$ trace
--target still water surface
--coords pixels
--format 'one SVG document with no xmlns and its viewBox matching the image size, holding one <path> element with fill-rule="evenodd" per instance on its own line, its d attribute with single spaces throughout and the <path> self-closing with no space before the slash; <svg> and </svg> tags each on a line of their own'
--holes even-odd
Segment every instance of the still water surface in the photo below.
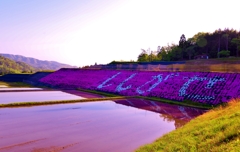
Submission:
<svg viewBox="0 0 240 152">
<path fill-rule="evenodd" d="M 41 88 L 12 88 L 4 87 L 0 87 L 0 91 L 17 91 L 22 90 L 20 91 L 34 90 L 44 90 Z"/>
<path fill-rule="evenodd" d="M 0 92 L 0 104 L 12 103 L 17 102 L 36 102 L 45 101 L 62 100 L 71 100 L 84 99 L 84 98 L 79 96 L 67 93 L 60 91 L 33 91 L 29 92 Z"/>
<path fill-rule="evenodd" d="M 67 151 L 79 151 L 83 152 L 94 151 L 121 151 L 133 151 L 142 145 L 152 142 L 163 135 L 183 125 L 193 118 L 205 112 L 206 111 L 197 109 L 178 106 L 174 106 L 162 103 L 144 100 L 134 99 L 130 99 L 128 100 L 104 101 L 69 104 L 54 105 L 18 108 L 4 108 L 0 110 L 0 151 Z"/>
</svg>

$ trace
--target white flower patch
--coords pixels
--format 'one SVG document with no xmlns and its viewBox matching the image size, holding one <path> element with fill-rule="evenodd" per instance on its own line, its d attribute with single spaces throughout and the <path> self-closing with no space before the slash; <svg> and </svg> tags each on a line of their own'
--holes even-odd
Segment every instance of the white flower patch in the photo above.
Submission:
<svg viewBox="0 0 240 152">
<path fill-rule="evenodd" d="M 179 76 L 179 73 L 178 73 L 175 75 L 174 74 L 174 73 L 167 75 L 164 80 L 165 81 L 169 78 L 175 77 L 174 76 Z"/>
<path fill-rule="evenodd" d="M 134 74 L 133 74 L 128 78 L 126 79 L 116 87 L 116 91 L 119 92 L 123 91 L 124 90 L 130 89 L 132 85 L 130 85 L 124 88 L 122 87 L 124 83 L 133 78 L 136 74 L 135 72 Z"/>
<path fill-rule="evenodd" d="M 198 100 L 213 100 L 216 98 L 214 96 L 210 96 L 196 95 L 195 94 L 189 95 L 189 94 L 185 96 L 188 98 L 190 98 Z"/>
<path fill-rule="evenodd" d="M 186 92 L 187 89 L 192 82 L 197 80 L 200 81 L 207 80 L 207 78 L 205 77 L 199 77 L 195 76 L 191 78 L 181 87 L 181 89 L 179 91 L 179 96 L 186 96 L 187 95 Z M 182 78 L 185 79 L 186 79 L 186 77 Z"/>
<path fill-rule="evenodd" d="M 160 74 L 156 76 L 152 76 L 152 80 L 151 80 L 147 82 L 141 86 L 137 88 L 136 92 L 140 94 L 142 94 L 146 92 L 141 90 L 139 89 L 146 85 L 148 84 L 156 79 L 159 80 L 157 82 L 150 87 L 147 91 L 149 92 L 153 89 L 159 84 L 162 82 L 162 74 Z"/>
<path fill-rule="evenodd" d="M 105 85 L 106 83 L 113 79 L 122 72 L 118 72 L 118 73 L 114 75 L 106 80 L 96 88 L 100 89 L 106 87 L 113 85 L 111 84 Z"/>
<path fill-rule="evenodd" d="M 162 76 L 160 75 L 156 75 L 158 76 L 154 76 L 154 79 L 157 79 L 158 81 L 150 87 L 147 91 L 149 92 L 162 82 Z"/>
<path fill-rule="evenodd" d="M 191 78 L 182 86 L 182 87 L 179 91 L 179 96 L 184 96 L 188 98 L 191 98 L 195 100 L 214 100 L 215 98 L 215 96 L 208 96 L 193 94 L 187 94 L 186 91 L 189 86 L 192 82 L 197 80 L 200 81 L 209 80 L 205 77 L 199 77 L 195 76 Z M 216 82 L 220 82 L 225 81 L 225 78 L 217 77 L 213 77 L 215 78 L 210 78 L 208 84 L 207 82 L 207 86 L 204 88 L 211 89 Z M 186 77 L 182 78 L 185 79 L 186 79 Z"/>
<path fill-rule="evenodd" d="M 169 75 L 167 75 L 164 80 L 165 81 L 171 76 Z"/>
<path fill-rule="evenodd" d="M 208 89 L 212 88 L 215 83 L 225 81 L 225 78 L 223 78 L 215 76 L 214 78 L 210 78 L 209 82 L 208 82 L 206 87 L 204 87 Z"/>
<path fill-rule="evenodd" d="M 168 75 L 164 78 L 164 80 L 163 79 L 162 74 L 156 75 L 157 76 L 152 76 L 152 80 L 149 81 L 144 84 L 136 89 L 136 91 L 138 94 L 142 94 L 146 92 L 139 89 L 141 88 L 148 84 L 157 79 L 158 81 L 150 87 L 147 91 L 147 92 L 151 92 L 151 90 L 158 86 L 163 80 L 164 82 L 165 81 L 169 78 L 175 77 L 174 76 L 179 76 L 178 72 L 176 75 L 174 75 L 173 73 Z"/>
</svg>

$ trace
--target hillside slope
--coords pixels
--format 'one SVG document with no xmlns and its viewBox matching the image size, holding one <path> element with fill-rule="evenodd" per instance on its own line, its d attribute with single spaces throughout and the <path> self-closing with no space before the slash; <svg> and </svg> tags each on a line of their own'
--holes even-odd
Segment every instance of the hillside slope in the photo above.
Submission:
<svg viewBox="0 0 240 152">
<path fill-rule="evenodd" d="M 10 59 L 4 57 L 0 55 L 0 75 L 6 74 L 9 73 L 31 73 L 36 71 L 36 69 L 25 63 L 21 62 L 16 62 Z"/>
<path fill-rule="evenodd" d="M 6 54 L 0 53 L 0 55 L 1 55 L 5 57 L 13 60 L 16 61 L 24 62 L 25 63 L 32 66 L 32 67 L 36 68 L 40 70 L 59 70 L 61 68 L 76 68 L 76 66 L 72 66 L 67 64 L 60 63 L 55 61 L 45 61 L 29 57 L 27 57 L 19 55 Z"/>
<path fill-rule="evenodd" d="M 211 105 L 216 105 L 227 102 L 231 99 L 234 98 L 240 97 L 240 87 L 239 82 L 240 78 L 240 74 L 236 73 L 225 73 L 203 72 L 168 72 L 148 71 L 114 70 L 100 70 L 78 69 L 61 69 L 41 79 L 40 81 L 47 84 L 61 88 L 79 88 L 84 89 L 101 91 L 111 93 L 116 93 L 120 95 L 127 96 L 138 96 L 153 97 L 175 101 L 180 102 L 185 102 L 192 101 L 196 103 Z"/>
<path fill-rule="evenodd" d="M 151 144 L 146 145 L 137 150 L 137 152 L 153 152 L 157 151 L 170 152 L 174 151 L 185 152 L 194 151 L 205 152 L 209 151 L 213 152 L 236 151 L 240 151 L 240 103 L 240 99 L 235 100 L 231 100 L 226 107 L 220 107 L 212 110 L 192 120 L 187 124 L 181 128 L 180 128 L 165 135 Z"/>
</svg>

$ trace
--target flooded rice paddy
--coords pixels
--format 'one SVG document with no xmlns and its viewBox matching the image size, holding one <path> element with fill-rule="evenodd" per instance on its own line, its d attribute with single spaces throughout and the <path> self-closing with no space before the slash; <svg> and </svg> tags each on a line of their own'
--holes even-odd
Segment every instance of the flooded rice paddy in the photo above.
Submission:
<svg viewBox="0 0 240 152">
<path fill-rule="evenodd" d="M 0 91 L 29 91 L 34 90 L 32 91 L 40 90 L 44 90 L 41 88 L 14 88 L 10 87 L 12 88 L 8 87 L 0 87 Z"/>
<path fill-rule="evenodd" d="M 80 91 L 76 90 L 62 90 L 67 93 L 72 94 L 86 98 L 103 98 L 104 96 L 96 94 L 85 92 Z"/>
<path fill-rule="evenodd" d="M 29 91 L 21 92 L 14 92 L 10 91 L 12 92 L 0 92 L 0 104 L 14 103 L 17 102 L 37 102 L 46 101 L 63 100 L 72 100 L 83 99 L 85 98 L 77 95 L 76 95 L 68 93 L 61 91 L 35 91 L 27 92 Z"/>
<path fill-rule="evenodd" d="M 126 100 L 106 101 L 54 105 L 16 108 L 1 108 L 0 111 L 0 151 L 57 151 L 116 151 L 132 151 L 145 144 L 150 143 L 165 134 L 183 125 L 193 118 L 205 112 L 204 110 L 170 105 L 157 102 L 138 99 L 130 99 Z M 47 95 L 35 96 L 35 98 L 43 98 Z M 29 95 L 29 91 L 24 95 Z M 52 90 L 50 93 L 54 93 Z"/>
</svg>

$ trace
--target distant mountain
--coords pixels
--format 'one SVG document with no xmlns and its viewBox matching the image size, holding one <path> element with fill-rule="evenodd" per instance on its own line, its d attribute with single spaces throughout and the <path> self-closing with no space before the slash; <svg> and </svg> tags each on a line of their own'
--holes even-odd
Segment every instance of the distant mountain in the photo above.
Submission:
<svg viewBox="0 0 240 152">
<path fill-rule="evenodd" d="M 0 55 L 0 75 L 12 73 L 31 73 L 36 71 L 36 69 L 25 63 L 21 62 L 17 62 L 13 60 L 6 58 Z"/>
<path fill-rule="evenodd" d="M 60 63 L 55 61 L 46 61 L 35 59 L 36 58 L 27 57 L 19 55 L 6 54 L 0 53 L 0 55 L 1 55 L 7 58 L 14 60 L 14 61 L 23 62 L 39 70 L 57 70 L 61 68 L 77 68 L 76 66 L 72 66 L 67 64 Z"/>
</svg>

